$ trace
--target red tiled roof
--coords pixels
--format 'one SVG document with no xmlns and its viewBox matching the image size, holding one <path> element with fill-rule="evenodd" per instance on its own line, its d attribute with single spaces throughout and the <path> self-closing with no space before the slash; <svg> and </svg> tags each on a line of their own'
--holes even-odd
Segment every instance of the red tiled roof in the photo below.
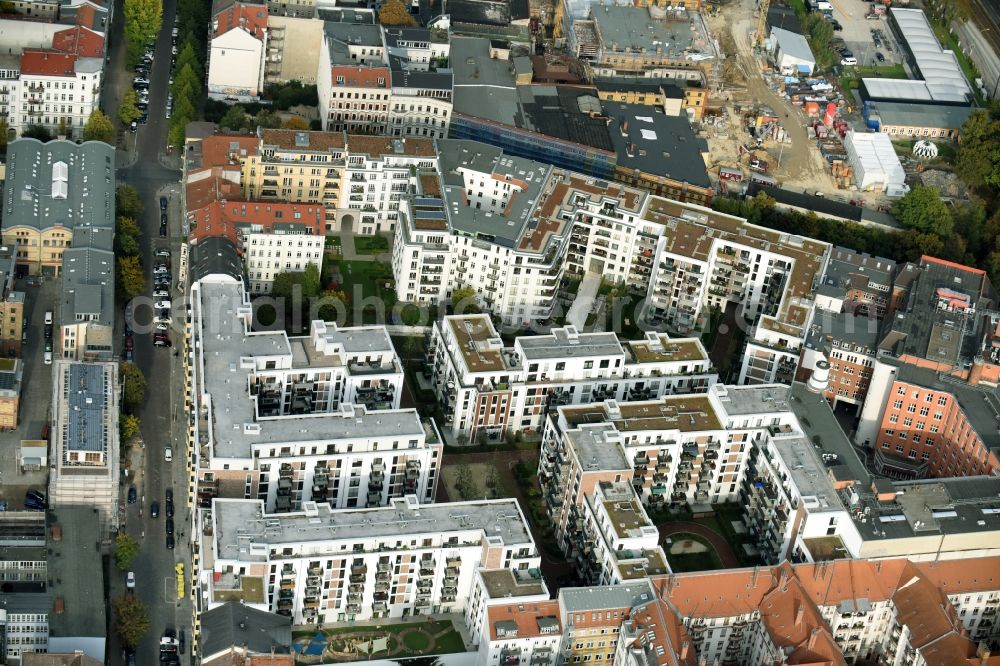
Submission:
<svg viewBox="0 0 1000 666">
<path fill-rule="evenodd" d="M 241 3 L 236 3 L 218 14 L 214 20 L 218 23 L 215 32 L 215 37 L 224 34 L 235 28 L 241 28 L 258 39 L 263 39 L 267 25 L 268 11 L 264 5 L 245 5 Z"/>
<path fill-rule="evenodd" d="M 240 157 L 256 154 L 258 143 L 257 136 L 242 134 L 219 134 L 204 138 L 201 143 L 202 168 L 234 166 L 238 167 Z"/>
<path fill-rule="evenodd" d="M 21 73 L 31 75 L 54 76 L 75 76 L 75 66 L 77 59 L 77 55 L 63 53 L 49 49 L 26 49 L 21 55 Z"/>
<path fill-rule="evenodd" d="M 90 26 L 94 25 L 97 13 L 97 11 L 94 6 L 84 3 L 76 9 L 74 20 L 77 25 L 86 26 Z M 96 3 L 100 5 L 104 3 Z"/>
<path fill-rule="evenodd" d="M 517 627 L 517 639 L 543 635 L 538 624 L 539 618 L 551 618 L 561 625 L 560 619 L 559 605 L 558 601 L 539 601 L 541 602 L 525 603 L 521 602 L 490 607 L 488 609 L 488 621 L 491 640 L 498 640 L 496 629 L 496 623 L 500 621 L 514 622 Z M 555 636 L 561 634 L 561 626 L 555 633 Z"/>
<path fill-rule="evenodd" d="M 72 53 L 82 57 L 89 57 L 98 58 L 103 56 L 104 50 L 104 40 L 101 35 L 85 27 L 76 26 L 55 33 L 52 42 L 52 48 L 67 53 Z"/>
<path fill-rule="evenodd" d="M 367 67 L 348 65 L 333 65 L 331 69 L 331 81 L 334 86 L 377 88 L 383 89 L 389 87 L 390 73 L 389 69 L 385 67 Z M 344 76 L 344 84 L 337 82 L 337 76 Z"/>
</svg>

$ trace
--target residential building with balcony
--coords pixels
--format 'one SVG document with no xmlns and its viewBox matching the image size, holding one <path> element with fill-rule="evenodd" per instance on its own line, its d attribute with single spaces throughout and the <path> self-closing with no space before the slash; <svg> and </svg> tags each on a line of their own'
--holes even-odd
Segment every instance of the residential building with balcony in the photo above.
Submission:
<svg viewBox="0 0 1000 666">
<path fill-rule="evenodd" d="M 394 231 L 402 202 L 414 192 L 419 173 L 435 170 L 437 163 L 435 144 L 431 139 L 416 137 L 389 138 L 354 134 L 347 137 L 347 161 L 343 170 L 338 229 L 346 228 L 352 233 L 367 235 Z"/>
<path fill-rule="evenodd" d="M 567 524 L 557 526 L 556 536 L 582 580 L 590 584 L 607 585 L 669 573 L 665 554 L 659 545 L 659 531 L 649 518 L 637 497 L 634 487 L 627 481 L 601 481 L 584 497 L 582 502 L 570 508 Z"/>
<path fill-rule="evenodd" d="M 464 620 L 473 643 L 482 645 L 480 641 L 489 630 L 489 616 L 495 609 L 515 604 L 523 604 L 535 602 L 548 602 L 550 598 L 548 589 L 539 569 L 517 570 L 506 568 L 496 568 L 488 569 L 484 567 L 478 570 L 474 578 L 468 603 L 464 612 Z"/>
<path fill-rule="evenodd" d="M 240 179 L 243 197 L 250 200 L 319 204 L 328 209 L 338 209 L 341 205 L 341 190 L 346 160 L 346 142 L 343 132 L 312 132 L 281 129 L 258 128 L 256 146 L 240 159 L 241 172 Z M 328 218 L 324 231 L 335 232 L 334 221 Z"/>
<path fill-rule="evenodd" d="M 293 624 L 320 624 L 465 611 L 480 567 L 504 568 L 526 572 L 539 566 L 539 557 L 527 525 L 515 500 L 508 499 L 420 505 L 415 496 L 406 496 L 383 508 L 334 510 L 326 504 L 305 503 L 301 511 L 289 514 L 266 514 L 262 501 L 214 499 L 210 510 L 199 511 L 197 537 L 203 557 L 198 576 L 198 592 L 204 609 L 211 609 L 226 600 L 240 599 L 246 605 L 291 617 Z"/>
<path fill-rule="evenodd" d="M 614 399 L 621 401 L 648 399 L 668 394 L 702 392 L 717 380 L 707 354 L 698 339 L 674 339 L 650 331 L 644 339 L 622 342 L 612 333 L 579 333 L 573 326 L 554 329 L 549 335 L 517 337 L 511 347 L 504 346 L 488 315 L 453 315 L 436 322 L 430 338 L 427 371 L 442 404 L 446 424 L 456 436 L 496 438 L 507 432 L 539 432 L 549 410 L 556 406 Z"/>
<path fill-rule="evenodd" d="M 192 286 L 191 308 L 186 333 L 188 348 L 188 405 L 191 410 L 192 500 L 206 507 L 213 497 L 257 498 L 265 502 L 267 512 L 297 510 L 305 502 L 320 502 L 335 508 L 385 505 L 393 496 L 414 495 L 425 501 L 433 499 L 442 451 L 442 440 L 432 421 L 420 419 L 415 409 L 399 409 L 403 379 L 402 367 L 384 326 L 341 327 L 314 320 L 308 337 L 289 337 L 283 332 L 254 332 L 250 297 L 239 280 L 217 273 L 200 276 Z"/>
<path fill-rule="evenodd" d="M 268 58 L 268 9 L 264 5 L 233 2 L 213 15 L 210 28 L 208 61 L 206 65 L 208 94 L 211 99 L 233 102 L 249 102 L 258 101 L 264 85 L 265 64 Z"/>
</svg>

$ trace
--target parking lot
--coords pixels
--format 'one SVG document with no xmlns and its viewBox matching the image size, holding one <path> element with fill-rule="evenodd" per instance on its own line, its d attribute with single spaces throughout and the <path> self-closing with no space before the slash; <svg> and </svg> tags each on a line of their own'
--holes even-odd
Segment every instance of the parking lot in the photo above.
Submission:
<svg viewBox="0 0 1000 666">
<path fill-rule="evenodd" d="M 871 11 L 872 4 L 859 0 L 830 0 L 833 10 L 833 17 L 842 25 L 842 30 L 834 33 L 835 37 L 842 39 L 857 60 L 859 66 L 867 68 L 874 67 L 885 70 L 884 74 L 889 75 L 894 71 L 899 72 L 897 65 L 901 64 L 900 49 L 889 28 L 886 18 L 871 19 L 865 18 Z M 871 30 L 880 30 L 877 46 Z M 885 61 L 880 62 L 877 58 L 877 54 L 881 54 Z"/>
<path fill-rule="evenodd" d="M 23 509 L 25 491 L 30 488 L 46 492 L 48 468 L 23 473 L 20 468 L 19 446 L 22 439 L 37 439 L 41 437 L 44 425 L 49 422 L 52 384 L 52 366 L 44 364 L 44 316 L 46 311 L 56 311 L 59 288 L 59 280 L 50 278 L 38 284 L 29 284 L 26 279 L 17 280 L 15 289 L 25 293 L 25 306 L 27 338 L 22 350 L 23 370 L 19 404 L 18 427 L 15 431 L 0 433 L 0 498 L 8 503 L 8 510 Z"/>
</svg>

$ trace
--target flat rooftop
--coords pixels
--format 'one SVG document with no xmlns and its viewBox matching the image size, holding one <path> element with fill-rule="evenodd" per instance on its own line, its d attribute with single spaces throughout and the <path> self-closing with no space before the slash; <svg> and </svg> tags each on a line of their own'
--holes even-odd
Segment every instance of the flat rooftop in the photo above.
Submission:
<svg viewBox="0 0 1000 666">
<path fill-rule="evenodd" d="M 979 476 L 944 479 L 931 479 L 920 481 L 902 481 L 891 484 L 897 493 L 896 500 L 891 502 L 878 502 L 869 493 L 863 494 L 858 506 L 866 520 L 864 524 L 852 513 L 861 537 L 866 540 L 877 540 L 943 534 L 1000 532 L 1000 478 Z"/>
<path fill-rule="evenodd" d="M 723 425 L 708 397 L 704 395 L 688 395 L 684 396 L 666 396 L 658 400 L 616 403 L 614 407 L 609 409 L 609 402 L 597 403 L 575 407 L 560 407 L 559 410 L 568 424 L 573 427 L 588 423 L 612 423 L 618 432 L 653 430 L 677 430 L 681 432 L 697 432 L 722 429 Z"/>
<path fill-rule="evenodd" d="M 488 315 L 474 315 L 472 316 L 448 317 L 447 324 L 451 330 L 467 369 L 471 372 L 501 372 L 507 369 L 502 353 L 502 341 L 493 326 Z"/>
<path fill-rule="evenodd" d="M 67 404 L 66 416 L 68 420 L 64 445 L 67 450 L 95 452 L 106 452 L 108 435 L 106 419 L 107 400 L 112 389 L 113 372 L 106 372 L 108 366 L 80 363 L 70 365 L 64 378 L 63 397 Z"/>
<path fill-rule="evenodd" d="M 591 15 L 600 36 L 602 47 L 610 53 L 631 52 L 635 54 L 648 53 L 651 57 L 655 55 L 667 56 L 679 59 L 683 58 L 685 51 L 691 47 L 693 33 L 690 21 L 669 21 L 653 19 L 648 8 L 640 7 L 592 4 Z"/>
<path fill-rule="evenodd" d="M 248 378 L 253 370 L 243 367 L 245 359 L 293 357 L 292 343 L 284 332 L 248 332 L 236 314 L 245 307 L 243 287 L 239 282 L 204 282 L 200 282 L 200 300 L 195 304 L 195 316 L 201 319 L 201 357 L 205 366 L 200 374 L 204 392 L 212 399 L 213 457 L 227 459 L 250 459 L 254 447 L 276 443 L 325 441 L 350 438 L 361 439 L 396 436 L 403 437 L 424 434 L 425 430 L 415 409 L 390 410 L 369 412 L 362 407 L 342 406 L 339 412 L 277 417 L 257 417 L 254 399 L 249 395 Z M 364 348 L 370 341 L 378 350 L 384 345 L 363 332 L 352 344 L 358 343 Z"/>
<path fill-rule="evenodd" d="M 331 509 L 327 503 L 315 504 L 315 512 L 263 514 L 263 502 L 258 500 L 213 500 L 215 554 L 217 560 L 268 561 L 268 547 L 256 552 L 254 546 L 273 546 L 325 542 L 329 544 L 330 553 L 341 552 L 338 545 L 345 542 L 353 543 L 361 539 L 396 539 L 421 535 L 441 536 L 455 533 L 478 534 L 483 538 L 499 539 L 506 546 L 534 544 L 532 538 L 515 499 L 504 499 L 424 505 L 398 498 L 388 507 L 364 509 Z"/>
<path fill-rule="evenodd" d="M 795 486 L 802 497 L 804 506 L 812 513 L 818 513 L 826 511 L 843 511 L 844 507 L 838 495 L 829 472 L 812 442 L 804 436 L 773 436 L 772 441 L 790 475 Z"/>
<path fill-rule="evenodd" d="M 824 463 L 835 481 L 854 481 L 863 486 L 867 487 L 871 485 L 871 476 L 842 428 L 828 402 L 823 395 L 809 391 L 805 384 L 797 382 L 792 385 L 790 396 L 790 405 L 808 440 L 813 442 L 820 454 L 832 454 L 837 457 Z"/>
<path fill-rule="evenodd" d="M 615 333 L 594 332 L 590 333 L 580 333 L 571 327 L 553 329 L 550 335 L 530 336 L 519 336 L 514 344 L 522 350 L 527 360 L 531 361 L 564 358 L 619 356 L 623 354 L 623 349 Z"/>
<path fill-rule="evenodd" d="M 727 416 L 740 416 L 792 411 L 788 401 L 789 386 L 772 383 L 771 385 L 756 385 L 748 386 L 718 385 L 711 389 L 718 397 Z"/>
<path fill-rule="evenodd" d="M 720 213 L 695 204 L 679 202 L 651 195 L 647 200 L 642 213 L 643 219 L 662 224 L 672 231 L 667 236 L 666 251 L 696 261 L 708 262 L 717 242 L 761 250 L 785 256 L 792 261 L 792 268 L 786 280 L 785 292 L 777 313 L 777 319 L 786 324 L 797 327 L 805 326 L 811 309 L 803 304 L 812 300 L 814 290 L 819 284 L 830 246 L 826 243 L 749 224 L 744 219 Z"/>
<path fill-rule="evenodd" d="M 442 139 L 437 141 L 445 212 L 449 227 L 459 233 L 511 248 L 517 247 L 523 235 L 533 228 L 535 207 L 553 169 L 551 165 L 505 154 L 500 148 L 477 142 L 459 139 Z M 512 195 L 503 211 L 496 212 L 471 206 L 467 197 L 463 170 L 487 174 L 497 179 L 510 181 L 518 186 L 518 191 Z"/>
<path fill-rule="evenodd" d="M 686 115 L 668 116 L 659 107 L 644 105 L 605 101 L 602 105 L 604 114 L 612 119 L 608 128 L 613 150 L 617 154 L 619 166 L 629 169 L 633 169 L 704 188 L 712 187 L 704 157 L 708 150 L 707 142 L 696 135 Z"/>
<path fill-rule="evenodd" d="M 496 599 L 500 598 L 529 596 L 549 593 L 539 572 L 536 576 L 531 573 L 523 574 L 517 570 L 507 569 L 496 569 L 492 570 L 480 570 L 480 574 L 490 597 Z"/>
<path fill-rule="evenodd" d="M 49 634 L 53 637 L 104 637 L 107 631 L 104 596 L 104 582 L 101 550 L 98 538 L 100 521 L 96 509 L 88 507 L 65 507 L 51 511 L 54 523 L 49 530 L 48 548 L 52 554 L 48 557 L 49 594 L 55 599 L 62 599 L 65 612 L 55 613 L 50 605 L 48 609 Z M 60 535 L 58 542 L 53 537 L 53 530 L 57 525 Z"/>
<path fill-rule="evenodd" d="M 657 334 L 658 341 L 651 341 L 647 339 L 626 341 L 627 348 L 631 351 L 633 359 L 637 363 L 680 362 L 708 360 L 708 356 L 700 342 L 695 339 L 683 339 L 671 340 L 666 334 Z"/>
<path fill-rule="evenodd" d="M 662 550 L 658 548 L 647 550 L 625 550 L 615 551 L 616 558 L 620 575 L 625 580 L 633 580 L 646 577 L 648 575 L 662 575 L 671 573 Z"/>
<path fill-rule="evenodd" d="M 651 525 L 640 505 L 636 499 L 622 500 L 609 499 L 603 502 L 604 509 L 607 513 L 617 536 L 622 539 L 635 537 L 639 536 L 640 528 Z"/>
<path fill-rule="evenodd" d="M 599 423 L 595 425 L 577 424 L 580 426 L 566 432 L 566 436 L 569 447 L 573 450 L 584 471 L 627 470 L 634 466 L 627 460 L 620 446 L 613 440 L 617 435 L 617 430 L 609 423 Z"/>
<path fill-rule="evenodd" d="M 566 613 L 631 608 L 654 599 L 654 594 L 651 585 L 645 581 L 607 586 L 573 587 L 565 587 L 560 590 L 559 595 L 560 603 Z"/>
</svg>

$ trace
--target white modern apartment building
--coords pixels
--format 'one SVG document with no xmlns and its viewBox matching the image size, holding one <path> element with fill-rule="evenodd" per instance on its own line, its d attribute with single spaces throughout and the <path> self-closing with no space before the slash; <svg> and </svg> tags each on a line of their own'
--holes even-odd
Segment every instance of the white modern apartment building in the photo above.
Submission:
<svg viewBox="0 0 1000 666">
<path fill-rule="evenodd" d="M 268 512 L 298 510 L 305 502 L 321 502 L 333 507 L 359 507 L 383 505 L 393 497 L 413 495 L 428 502 L 434 495 L 442 450 L 440 435 L 431 421 L 422 420 L 414 409 L 399 409 L 403 378 L 402 368 L 384 326 L 344 328 L 314 320 L 309 337 L 289 337 L 283 332 L 256 332 L 252 330 L 252 306 L 241 282 L 232 276 L 215 273 L 198 276 L 192 288 L 191 311 L 187 332 L 189 375 L 188 401 L 191 409 L 192 481 L 199 503 L 206 506 L 215 496 L 260 499 Z"/>
<path fill-rule="evenodd" d="M 236 596 L 249 605 L 292 617 L 293 624 L 345 622 L 464 611 L 480 567 L 503 568 L 526 573 L 539 565 L 539 555 L 517 502 L 510 499 L 423 505 L 414 496 L 406 496 L 383 508 L 334 510 L 326 504 L 306 503 L 299 513 L 267 514 L 261 501 L 214 499 L 210 509 L 199 512 L 199 542 L 204 564 L 198 574 L 202 608 L 208 609 Z"/>
<path fill-rule="evenodd" d="M 530 432 L 540 430 L 546 413 L 554 406 L 587 403 L 612 399 L 620 401 L 639 400 L 671 394 L 703 392 L 718 379 L 698 338 L 673 339 L 651 331 L 641 340 L 621 342 L 613 333 L 580 333 L 572 326 L 554 329 L 547 335 L 517 337 L 511 347 L 504 346 L 488 315 L 452 315 L 435 322 L 429 346 L 430 363 L 428 369 L 445 416 L 445 424 L 454 436 L 495 438 L 507 432 Z"/>
<path fill-rule="evenodd" d="M 210 30 L 210 41 L 207 74 L 208 93 L 210 98 L 236 102 L 248 102 L 257 101 L 263 89 L 268 37 L 268 11 L 267 6 L 235 2 L 213 15 Z"/>
<path fill-rule="evenodd" d="M 348 228 L 354 233 L 369 235 L 394 231 L 397 221 L 401 204 L 414 188 L 420 172 L 435 169 L 437 164 L 435 146 L 431 139 L 415 137 L 394 138 L 358 135 L 347 136 L 347 156 L 342 178 L 339 220 L 342 227 Z"/>
<path fill-rule="evenodd" d="M 119 524 L 119 491 L 120 469 L 119 440 L 119 399 L 118 368 L 116 362 L 87 363 L 57 359 L 53 363 L 51 452 L 50 459 L 54 463 L 50 471 L 48 499 L 49 506 L 54 509 L 79 506 L 92 508 L 100 514 L 100 539 L 105 541 Z"/>
<path fill-rule="evenodd" d="M 751 331 L 739 381 L 748 383 L 791 382 L 813 307 L 813 295 L 830 252 L 827 244 L 750 225 L 744 220 L 692 204 L 675 202 L 618 184 L 604 182 L 528 160 L 507 156 L 499 149 L 467 140 L 438 140 L 439 177 L 421 177 L 415 197 L 401 209 L 392 262 L 400 300 L 433 304 L 449 297 L 458 287 L 474 287 L 479 305 L 500 317 L 505 325 L 517 326 L 558 316 L 553 296 L 564 274 L 600 273 L 608 282 L 621 283 L 647 298 L 647 310 L 639 315 L 678 334 L 689 335 L 717 309 L 721 311 L 733 303 Z"/>
</svg>

